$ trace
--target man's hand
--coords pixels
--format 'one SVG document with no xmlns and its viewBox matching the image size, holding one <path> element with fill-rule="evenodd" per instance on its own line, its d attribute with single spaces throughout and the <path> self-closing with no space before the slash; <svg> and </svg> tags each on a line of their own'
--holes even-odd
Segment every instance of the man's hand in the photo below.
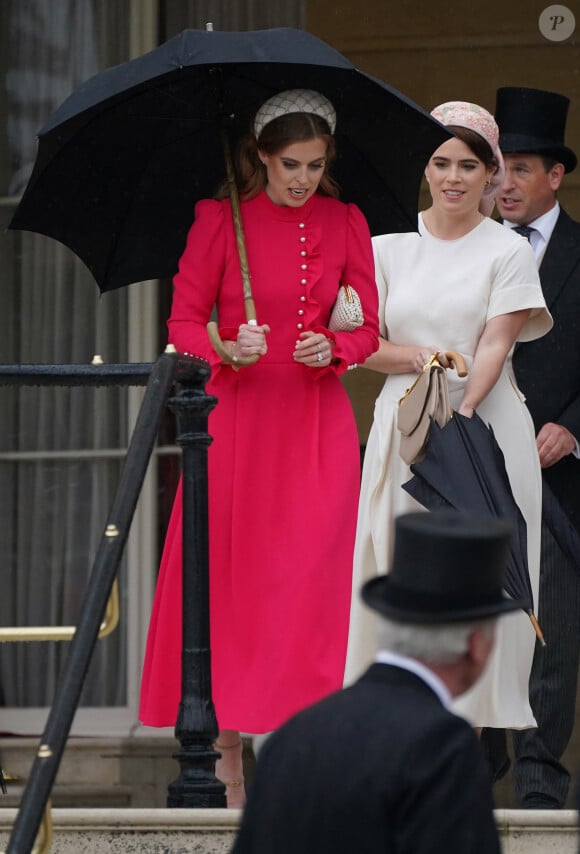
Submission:
<svg viewBox="0 0 580 854">
<path fill-rule="evenodd" d="M 537 436 L 536 441 L 541 467 L 546 468 L 550 467 L 575 450 L 576 446 L 576 442 L 574 437 L 567 428 L 555 423 L 547 422 L 540 430 Z"/>
</svg>

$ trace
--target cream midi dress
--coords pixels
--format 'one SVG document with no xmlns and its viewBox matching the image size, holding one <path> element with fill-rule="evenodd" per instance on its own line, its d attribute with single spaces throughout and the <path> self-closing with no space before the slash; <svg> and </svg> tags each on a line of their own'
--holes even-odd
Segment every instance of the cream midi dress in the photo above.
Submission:
<svg viewBox="0 0 580 854">
<path fill-rule="evenodd" d="M 518 339 L 525 342 L 544 335 L 553 324 L 545 305 L 534 256 L 527 240 L 487 218 L 459 240 L 441 240 L 429 234 L 419 216 L 419 233 L 384 235 L 373 239 L 379 302 L 380 334 L 396 344 L 432 345 L 463 353 L 469 368 L 486 322 L 496 316 L 529 307 L 533 310 Z M 388 375 L 378 397 L 364 460 L 354 561 L 353 594 L 345 681 L 350 684 L 376 655 L 375 616 L 360 600 L 359 592 L 363 581 L 387 571 L 392 548 L 393 519 L 400 513 L 422 509 L 400 486 L 413 476 L 399 455 L 399 434 L 396 423 L 398 402 L 417 374 Z M 494 387 L 477 408 L 478 416 L 491 425 L 503 452 L 512 490 L 527 523 L 529 569 L 537 614 L 540 552 L 541 477 L 532 419 L 515 381 L 509 357 Z M 456 710 L 475 726 L 525 728 L 536 725 L 528 700 L 528 682 L 536 637 L 528 616 L 522 610 L 499 620 L 496 645 L 487 669 L 479 683 L 456 701 Z M 451 370 L 447 371 L 453 408 L 459 408 L 466 381 Z"/>
</svg>

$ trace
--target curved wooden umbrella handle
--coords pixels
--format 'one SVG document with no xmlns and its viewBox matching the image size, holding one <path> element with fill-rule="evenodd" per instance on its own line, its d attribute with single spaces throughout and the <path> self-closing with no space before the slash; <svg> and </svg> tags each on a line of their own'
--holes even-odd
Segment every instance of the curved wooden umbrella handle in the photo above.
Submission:
<svg viewBox="0 0 580 854">
<path fill-rule="evenodd" d="M 212 346 L 225 363 L 230 364 L 235 368 L 254 364 L 260 357 L 259 353 L 251 356 L 243 357 L 239 357 L 233 356 L 229 350 L 225 346 L 219 334 L 217 322 L 212 321 L 207 324 L 208 333 Z M 247 323 L 253 323 L 249 319 Z M 257 323 L 254 319 L 253 324 Z"/>
<path fill-rule="evenodd" d="M 444 354 L 447 360 L 453 362 L 455 366 L 457 373 L 459 377 L 463 377 L 467 376 L 468 372 L 467 366 L 465 361 L 463 357 L 460 352 L 454 351 L 446 351 Z"/>
<path fill-rule="evenodd" d="M 229 139 L 226 129 L 222 127 L 222 137 L 228 185 L 241 272 L 246 319 L 248 324 L 257 325 L 255 306 L 251 289 L 249 268 L 246 249 L 238 190 L 234 173 Z M 253 364 L 260 358 L 259 354 L 246 357 L 234 357 L 223 343 L 219 333 L 217 324 L 212 321 L 207 324 L 208 334 L 213 347 L 224 362 L 236 368 Z"/>
</svg>

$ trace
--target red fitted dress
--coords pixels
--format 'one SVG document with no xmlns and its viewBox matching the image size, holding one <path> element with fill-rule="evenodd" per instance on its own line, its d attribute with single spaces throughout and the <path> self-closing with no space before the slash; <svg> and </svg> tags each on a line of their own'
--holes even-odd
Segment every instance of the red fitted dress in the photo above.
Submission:
<svg viewBox="0 0 580 854">
<path fill-rule="evenodd" d="M 206 327 L 213 305 L 217 305 L 222 339 L 235 339 L 239 324 L 245 322 L 239 264 L 229 201 L 200 201 L 176 278 L 169 337 L 178 351 L 203 356 L 214 368 L 206 391 L 219 398 L 208 424 L 213 440 L 208 453 L 212 687 L 219 727 L 257 734 L 275 729 L 294 712 L 342 686 L 349 619 L 353 552 L 359 485 L 359 446 L 352 408 L 338 376 L 350 365 L 363 362 L 378 346 L 377 295 L 369 230 L 359 208 L 316 194 L 300 208 L 277 206 L 263 193 L 241 205 L 258 322 L 269 324 L 268 351 L 256 364 L 236 371 L 221 362 L 209 343 Z M 181 686 L 181 493 L 179 489 L 168 530 L 153 607 L 142 679 L 140 718 L 145 725 L 172 726 L 176 722 Z M 350 283 L 361 295 L 366 323 L 353 333 L 335 333 L 334 355 L 339 363 L 327 368 L 311 368 L 294 362 L 292 355 L 300 330 L 324 331 L 340 282 Z"/>
</svg>

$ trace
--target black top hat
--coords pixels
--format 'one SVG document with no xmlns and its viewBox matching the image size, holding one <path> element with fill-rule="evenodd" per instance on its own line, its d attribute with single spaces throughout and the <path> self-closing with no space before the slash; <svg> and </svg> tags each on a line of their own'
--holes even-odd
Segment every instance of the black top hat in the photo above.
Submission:
<svg viewBox="0 0 580 854">
<path fill-rule="evenodd" d="M 510 598 L 502 591 L 510 541 L 515 532 L 507 522 L 491 518 L 474 517 L 457 511 L 435 511 L 404 514 L 395 520 L 394 554 L 390 572 L 366 582 L 362 589 L 362 598 L 372 608 L 390 618 L 401 622 L 436 623 L 478 620 L 517 610 L 522 607 L 522 602 Z"/>
<path fill-rule="evenodd" d="M 562 95 L 542 90 L 522 87 L 504 87 L 497 90 L 495 118 L 500 130 L 499 145 L 502 153 L 532 153 L 546 156 L 564 164 L 565 172 L 571 172 L 577 165 L 577 158 L 573 151 L 564 145 L 564 138 L 569 99 Z"/>
</svg>

